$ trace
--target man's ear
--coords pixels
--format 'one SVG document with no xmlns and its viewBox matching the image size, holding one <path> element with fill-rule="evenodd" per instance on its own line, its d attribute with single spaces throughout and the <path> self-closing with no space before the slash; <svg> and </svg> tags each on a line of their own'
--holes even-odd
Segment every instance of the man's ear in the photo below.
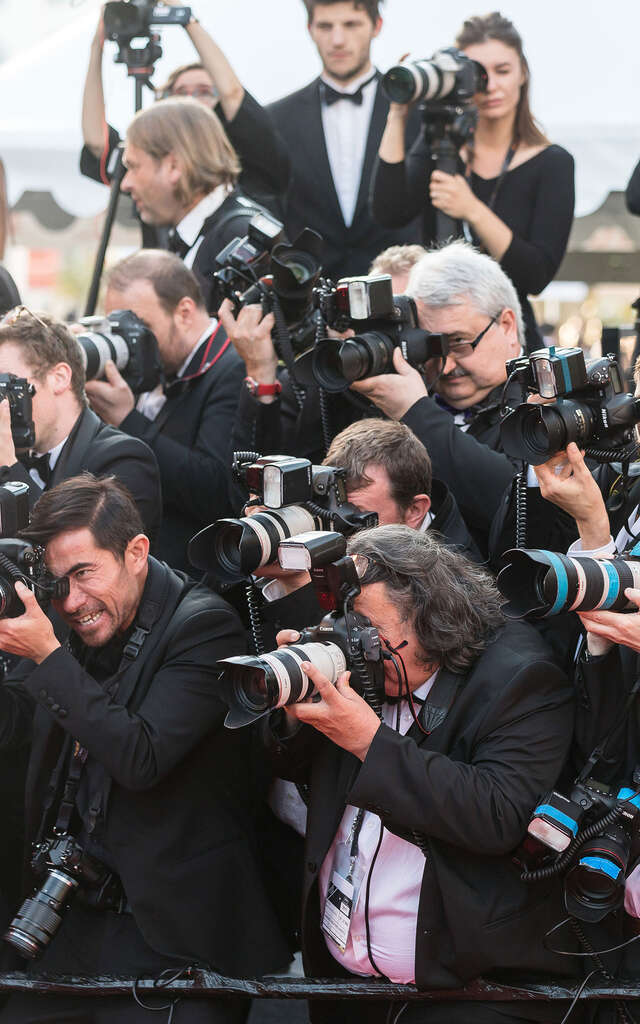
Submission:
<svg viewBox="0 0 640 1024">
<path fill-rule="evenodd" d="M 415 495 L 405 512 L 404 520 L 404 524 L 414 529 L 419 529 L 431 506 L 431 497 L 425 494 Z"/>
<path fill-rule="evenodd" d="M 51 389 L 54 395 L 59 395 L 64 393 L 71 388 L 72 372 L 71 367 L 66 362 L 60 362 L 53 366 L 46 374 Z"/>
<path fill-rule="evenodd" d="M 502 330 L 508 341 L 510 351 L 516 356 L 520 350 L 521 343 L 518 337 L 517 321 L 515 313 L 511 308 L 504 308 L 501 314 L 499 322 Z"/>
<path fill-rule="evenodd" d="M 175 186 L 180 180 L 182 176 L 183 170 L 181 162 L 175 153 L 171 150 L 163 159 L 165 172 L 170 183 Z"/>
<path fill-rule="evenodd" d="M 380 33 L 383 26 L 383 19 L 379 16 L 375 25 L 372 38 L 377 37 Z"/>
<path fill-rule="evenodd" d="M 149 540 L 145 534 L 140 533 L 133 537 L 127 545 L 124 556 L 124 560 L 127 567 L 134 575 L 138 575 L 146 568 L 150 544 Z"/>
<path fill-rule="evenodd" d="M 184 296 L 178 303 L 173 312 L 173 317 L 175 325 L 179 328 L 187 328 L 191 326 L 197 309 L 195 302 L 188 296 Z"/>
</svg>

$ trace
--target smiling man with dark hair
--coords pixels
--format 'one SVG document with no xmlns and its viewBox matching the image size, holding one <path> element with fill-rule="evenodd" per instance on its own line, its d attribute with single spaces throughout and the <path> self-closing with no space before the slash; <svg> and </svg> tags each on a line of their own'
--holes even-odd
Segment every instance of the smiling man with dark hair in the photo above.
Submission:
<svg viewBox="0 0 640 1024">
<path fill-rule="evenodd" d="M 36 505 L 27 537 L 44 546 L 48 571 L 68 581 L 68 594 L 52 602 L 71 632 L 69 644 L 62 647 L 32 592 L 18 582 L 15 588 L 26 609 L 21 616 L 0 620 L 0 648 L 23 657 L 12 682 L 0 689 L 0 747 L 31 741 L 31 760 L 26 793 L 26 841 L 64 833 L 95 861 L 109 884 L 98 888 L 83 883 L 48 944 L 37 931 L 44 953 L 38 967 L 52 973 L 101 974 L 155 974 L 171 966 L 198 961 L 230 976 L 263 974 L 285 963 L 289 956 L 264 889 L 254 850 L 252 811 L 255 799 L 249 737 L 223 729 L 225 709 L 217 694 L 215 660 L 244 651 L 244 629 L 226 601 L 151 557 L 137 512 L 124 488 L 112 479 L 98 480 L 88 474 L 68 481 L 46 493 Z M 68 1019 L 139 1022 L 147 1013 L 120 999 L 103 998 L 94 1018 L 82 996 L 48 998 L 26 995 L 13 997 L 0 1015 L 1 1022 L 47 1021 L 53 1009 Z M 247 1003 L 195 1000 L 179 1008 L 185 1022 L 235 1024 L 246 1020 Z M 29 907 L 18 926 L 28 933 Z"/>
</svg>

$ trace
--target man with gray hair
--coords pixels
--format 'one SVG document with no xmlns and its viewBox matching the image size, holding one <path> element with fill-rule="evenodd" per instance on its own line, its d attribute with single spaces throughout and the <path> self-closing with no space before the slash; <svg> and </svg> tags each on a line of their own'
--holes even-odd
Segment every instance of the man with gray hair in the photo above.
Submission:
<svg viewBox="0 0 640 1024">
<path fill-rule="evenodd" d="M 502 496 L 514 477 L 515 467 L 501 450 L 499 426 L 502 391 L 507 376 L 505 362 L 521 354 L 524 331 L 520 306 L 514 286 L 495 260 L 458 240 L 424 255 L 411 272 L 407 293 L 415 299 L 421 328 L 445 335 L 450 349 L 441 373 L 429 383 L 404 360 L 399 349 L 394 352 L 395 374 L 382 375 L 352 384 L 352 389 L 366 396 L 390 418 L 403 421 L 423 441 L 431 456 L 434 474 L 450 487 L 473 534 L 486 547 L 488 533 Z M 427 383 L 431 385 L 435 397 L 428 396 Z"/>
<path fill-rule="evenodd" d="M 545 933 L 565 917 L 559 888 L 541 892 L 522 881 L 512 862 L 513 852 L 526 836 L 528 822 L 541 794 L 554 785 L 570 746 L 574 699 L 569 681 L 553 663 L 534 628 L 523 622 L 503 622 L 500 596 L 485 571 L 425 534 L 401 524 L 361 531 L 349 541 L 349 553 L 356 559 L 361 589 L 353 608 L 377 630 L 391 659 L 385 661 L 381 718 L 349 683 L 349 671 L 330 682 L 310 660 L 300 666 L 318 691 L 316 696 L 271 713 L 267 734 L 277 772 L 309 787 L 308 824 L 304 863 L 302 945 L 306 973 L 324 978 L 336 975 L 336 965 L 350 976 L 373 976 L 426 988 L 454 988 L 495 970 L 564 974 L 568 964 L 544 945 Z M 522 1023 L 523 1019 L 551 1019 L 548 1003 L 539 1010 L 479 1003 L 410 1003 L 402 1010 L 380 1001 L 311 1004 L 313 1024 L 376 1024 L 402 1017 L 403 1024 Z M 279 643 L 296 643 L 300 635 L 288 629 L 278 636 Z"/>
</svg>

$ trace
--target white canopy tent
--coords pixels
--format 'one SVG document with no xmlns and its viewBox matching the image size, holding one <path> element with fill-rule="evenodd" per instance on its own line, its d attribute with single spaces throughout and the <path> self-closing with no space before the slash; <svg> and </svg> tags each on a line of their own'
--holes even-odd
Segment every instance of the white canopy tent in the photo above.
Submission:
<svg viewBox="0 0 640 1024">
<path fill-rule="evenodd" d="M 524 39 L 532 71 L 534 111 L 552 139 L 568 148 L 576 157 L 577 215 L 584 215 L 599 207 L 612 189 L 623 189 L 640 152 L 640 123 L 637 82 L 640 5 L 634 0 L 562 0 L 539 0 L 534 6 L 527 0 L 508 0 L 500 9 L 514 20 Z M 107 190 L 82 178 L 78 170 L 81 96 L 90 43 L 100 4 L 38 0 L 6 0 L 2 8 L 3 39 L 10 42 L 11 54 L 0 66 L 0 88 L 3 98 L 0 114 L 0 153 L 6 165 L 11 203 L 15 203 L 25 190 L 50 191 L 63 209 L 79 217 L 98 213 L 106 204 Z M 237 0 L 231 5 L 212 0 L 199 0 L 193 8 L 224 49 L 244 84 L 260 101 L 267 102 L 307 82 L 319 71 L 317 53 L 308 37 L 302 0 Z M 387 0 L 384 8 L 385 26 L 375 45 L 375 63 L 384 70 L 411 46 L 413 57 L 427 56 L 450 41 L 466 15 L 494 6 L 492 2 L 479 7 L 466 0 L 450 0 L 445 6 L 423 0 Z M 108 119 L 123 133 L 133 113 L 134 90 L 123 66 L 113 64 L 114 43 L 105 46 L 104 71 Z M 163 30 L 163 57 L 156 67 L 155 80 L 161 82 L 171 68 L 194 57 L 187 33 L 177 27 Z"/>
</svg>

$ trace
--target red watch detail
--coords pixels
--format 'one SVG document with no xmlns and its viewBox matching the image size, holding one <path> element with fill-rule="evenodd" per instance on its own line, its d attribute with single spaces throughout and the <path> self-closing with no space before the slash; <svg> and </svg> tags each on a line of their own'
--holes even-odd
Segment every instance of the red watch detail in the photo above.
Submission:
<svg viewBox="0 0 640 1024">
<path fill-rule="evenodd" d="M 280 394 L 282 390 L 282 384 L 277 380 L 271 384 L 260 383 L 252 377 L 246 376 L 243 381 L 245 385 L 254 397 L 268 396 L 272 396 Z"/>
</svg>

